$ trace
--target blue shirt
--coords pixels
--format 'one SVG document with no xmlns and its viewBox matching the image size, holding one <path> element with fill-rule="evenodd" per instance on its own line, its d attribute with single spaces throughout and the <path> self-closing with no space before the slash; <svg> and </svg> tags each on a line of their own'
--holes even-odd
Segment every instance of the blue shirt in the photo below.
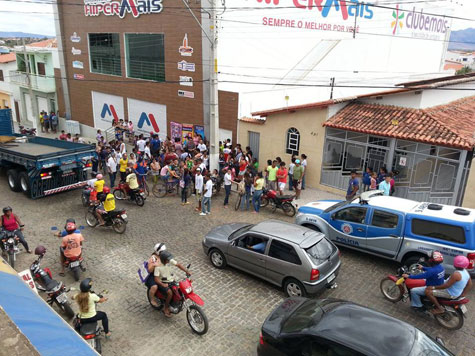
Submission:
<svg viewBox="0 0 475 356">
<path fill-rule="evenodd" d="M 252 249 L 257 252 L 264 253 L 265 251 L 266 246 L 266 242 L 262 242 L 260 243 L 259 243 L 255 245 L 251 246 L 251 250 Z"/>
<path fill-rule="evenodd" d="M 61 233 L 61 237 L 65 237 L 64 236 L 68 235 L 67 231 L 65 230 L 64 229 Z M 77 228 L 74 232 L 74 233 L 81 234 L 81 231 L 78 229 Z"/>
<path fill-rule="evenodd" d="M 354 186 L 359 187 L 359 182 L 357 178 L 353 178 L 355 179 L 350 178 L 349 183 L 348 189 L 347 191 L 347 195 L 351 195 L 353 192 L 353 188 L 356 187 Z"/>
<path fill-rule="evenodd" d="M 160 147 L 160 140 L 158 139 L 152 139 L 150 142 L 151 146 L 153 150 L 158 150 Z"/>
<path fill-rule="evenodd" d="M 409 276 L 410 279 L 426 279 L 426 286 L 438 286 L 443 284 L 444 282 L 444 277 L 445 271 L 443 265 L 444 264 L 439 264 L 432 267 L 423 267 L 423 269 L 424 273 Z"/>
<path fill-rule="evenodd" d="M 370 185 L 371 183 L 371 181 L 370 176 L 368 172 L 364 172 L 363 174 L 363 178 L 362 180 L 364 185 Z"/>
</svg>

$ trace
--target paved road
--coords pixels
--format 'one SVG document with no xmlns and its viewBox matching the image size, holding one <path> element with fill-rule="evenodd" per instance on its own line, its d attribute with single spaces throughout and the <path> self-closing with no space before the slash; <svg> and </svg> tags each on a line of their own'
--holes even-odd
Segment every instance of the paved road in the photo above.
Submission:
<svg viewBox="0 0 475 356">
<path fill-rule="evenodd" d="M 83 233 L 86 239 L 85 256 L 88 270 L 82 277 L 91 276 L 94 280 L 96 291 L 107 289 L 109 301 L 101 306 L 101 310 L 107 312 L 111 320 L 111 328 L 114 334 L 113 339 L 104 343 L 104 355 L 145 355 L 165 349 L 176 355 L 255 355 L 261 324 L 270 311 L 283 300 L 284 296 L 280 290 L 267 283 L 234 269 L 217 270 L 211 266 L 201 247 L 202 236 L 213 227 L 223 223 L 238 221 L 257 222 L 271 217 L 291 221 L 280 212 L 273 215 L 266 209 L 259 215 L 248 212 L 236 212 L 232 209 L 222 209 L 223 193 L 213 200 L 212 213 L 209 217 L 198 216 L 191 206 L 180 206 L 178 197 L 169 197 L 161 199 L 150 197 L 143 208 L 122 202 L 117 205 L 126 208 L 130 219 L 125 235 L 118 235 L 107 229 L 86 227 Z M 387 313 L 417 326 L 432 336 L 442 336 L 450 349 L 459 355 L 475 355 L 475 329 L 474 306 L 470 305 L 464 328 L 456 332 L 449 332 L 441 328 L 432 320 L 418 317 L 411 312 L 408 304 L 400 303 L 394 305 L 384 299 L 379 290 L 379 281 L 384 275 L 395 271 L 397 265 L 392 262 L 344 249 L 342 253 L 342 267 L 338 280 L 339 288 L 325 291 L 320 297 L 333 297 L 351 300 Z M 210 321 L 210 329 L 207 335 L 200 337 L 193 335 L 186 321 L 185 312 L 169 320 L 151 309 L 147 302 L 146 291 L 139 282 L 136 272 L 140 263 L 150 255 L 155 242 L 165 242 L 178 261 L 192 264 L 195 291 L 205 300 L 205 310 Z M 48 250 L 43 266 L 52 268 L 54 277 L 59 279 L 58 239 L 52 235 L 51 226 L 62 226 L 67 217 L 74 217 L 80 225 L 85 225 L 84 210 L 80 202 L 80 191 L 74 191 L 34 201 L 8 189 L 5 176 L 0 174 L 0 205 L 12 204 L 15 212 L 21 216 L 26 225 L 25 234 L 31 245 L 44 244 Z M 30 255 L 22 254 L 18 258 L 18 270 L 27 269 L 34 257 Z M 305 190 L 303 201 L 331 196 L 321 192 Z M 63 279 L 68 286 L 79 287 L 68 274 Z M 475 291 L 471 291 L 471 299 L 475 301 Z"/>
</svg>

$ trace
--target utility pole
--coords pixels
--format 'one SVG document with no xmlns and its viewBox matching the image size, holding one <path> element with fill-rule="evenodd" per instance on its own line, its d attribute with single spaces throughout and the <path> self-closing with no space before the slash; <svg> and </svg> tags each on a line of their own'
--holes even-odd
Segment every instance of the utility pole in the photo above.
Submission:
<svg viewBox="0 0 475 356">
<path fill-rule="evenodd" d="M 335 77 L 332 77 L 330 80 L 331 93 L 330 94 L 330 99 L 333 99 L 333 92 L 335 80 Z"/>
<path fill-rule="evenodd" d="M 32 118 L 34 128 L 37 129 L 37 122 L 38 110 L 36 101 L 33 95 L 33 93 L 30 74 L 31 74 L 30 66 L 30 62 L 28 59 L 24 38 L 22 38 L 22 42 L 24 59 L 26 69 L 27 81 L 28 85 L 29 93 L 31 108 L 33 112 L 33 120 Z M 25 108 L 27 113 L 29 112 L 28 111 L 26 107 L 27 103 L 25 103 Z"/>
<path fill-rule="evenodd" d="M 218 27 L 216 7 L 216 0 L 211 0 L 211 8 L 210 12 L 211 22 L 210 26 L 211 40 L 210 57 L 209 61 L 210 87 L 210 137 L 209 141 L 210 145 L 210 170 L 219 169 L 219 112 L 218 89 L 218 59 L 217 54 L 218 34 L 217 36 Z"/>
</svg>

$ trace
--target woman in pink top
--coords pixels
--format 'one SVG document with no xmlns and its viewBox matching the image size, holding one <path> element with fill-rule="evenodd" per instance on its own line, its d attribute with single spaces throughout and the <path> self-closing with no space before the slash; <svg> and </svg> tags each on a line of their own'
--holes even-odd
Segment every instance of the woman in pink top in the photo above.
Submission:
<svg viewBox="0 0 475 356">
<path fill-rule="evenodd" d="M 368 189 L 372 190 L 376 190 L 377 188 L 377 176 L 376 172 L 373 172 L 370 179 L 370 188 Z"/>
</svg>

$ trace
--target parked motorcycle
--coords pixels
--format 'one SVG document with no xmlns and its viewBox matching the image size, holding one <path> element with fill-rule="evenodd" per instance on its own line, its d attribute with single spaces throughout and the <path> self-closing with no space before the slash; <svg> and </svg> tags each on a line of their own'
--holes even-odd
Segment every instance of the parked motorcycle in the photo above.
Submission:
<svg viewBox="0 0 475 356">
<path fill-rule="evenodd" d="M 385 298 L 394 303 L 402 300 L 406 302 L 411 299 L 410 290 L 413 288 L 425 286 L 425 279 L 406 279 L 401 275 L 418 273 L 418 268 L 411 268 L 411 270 L 405 266 L 398 269 L 397 275 L 389 275 L 381 280 L 380 285 L 381 292 Z M 430 312 L 434 307 L 432 303 L 427 297 L 423 296 L 421 301 L 425 309 L 424 315 L 428 315 L 435 318 L 438 323 L 445 328 L 451 330 L 458 330 L 463 326 L 464 320 L 464 315 L 467 311 L 465 304 L 469 303 L 469 299 L 465 297 L 454 299 L 437 298 L 445 313 L 435 315 Z"/>
<path fill-rule="evenodd" d="M 40 246 L 34 251 L 39 257 L 30 265 L 30 270 L 38 290 L 45 292 L 48 296 L 47 303 L 52 306 L 54 302 L 66 316 L 70 318 L 74 317 L 74 312 L 66 294 L 70 290 L 67 290 L 64 284 L 53 279 L 49 268 L 41 268 L 40 263 L 46 251 L 43 246 L 44 252 L 42 253 L 37 253 Z"/>
<path fill-rule="evenodd" d="M 296 208 L 292 203 L 295 198 L 295 195 L 284 195 L 280 196 L 276 191 L 264 188 L 263 193 L 261 197 L 261 202 L 260 207 L 266 207 L 270 203 L 272 208 L 272 212 L 274 212 L 278 209 L 282 209 L 287 216 L 291 217 L 295 216 L 296 212 Z"/>
<path fill-rule="evenodd" d="M 20 252 L 18 244 L 19 244 L 19 239 L 16 235 L 15 231 L 9 231 L 2 229 L 0 232 L 0 238 L 2 245 L 2 252 L 6 254 L 8 259 L 8 262 L 13 269 L 15 267 L 16 255 Z"/>
<path fill-rule="evenodd" d="M 128 184 L 124 182 L 120 182 L 118 186 L 114 188 L 113 194 L 116 199 L 119 200 L 125 200 L 134 201 L 137 205 L 141 207 L 144 205 L 146 197 L 144 190 L 141 188 L 136 190 L 133 199 L 131 194 L 131 190 Z M 127 191 L 125 195 L 123 190 Z"/>
<path fill-rule="evenodd" d="M 36 136 L 36 128 L 25 128 L 24 126 L 20 125 L 19 128 L 20 134 L 30 136 Z"/>
<path fill-rule="evenodd" d="M 115 210 L 107 214 L 102 216 L 105 222 L 105 226 L 112 227 L 115 232 L 119 234 L 123 234 L 126 230 L 127 222 L 128 224 L 127 214 L 125 210 Z M 96 212 L 98 205 L 92 204 L 88 209 L 85 216 L 86 223 L 93 228 L 97 226 L 99 222 L 96 216 Z"/>
<path fill-rule="evenodd" d="M 188 323 L 194 333 L 199 335 L 203 335 L 207 333 L 209 324 L 207 317 L 201 307 L 199 307 L 205 305 L 202 299 L 193 292 L 192 281 L 187 274 L 185 278 L 177 282 L 172 282 L 168 284 L 173 294 L 169 307 L 171 314 L 177 314 L 186 309 L 186 315 Z M 166 294 L 162 294 L 158 289 L 155 295 L 158 306 L 153 305 L 150 300 L 149 289 L 147 289 L 147 298 L 152 308 L 160 311 L 165 307 Z M 186 267 L 189 269 L 190 265 Z"/>
<path fill-rule="evenodd" d="M 84 323 L 86 324 L 81 323 L 79 318 L 79 314 L 77 314 L 73 322 L 73 324 L 76 330 L 86 341 L 98 354 L 102 354 L 102 346 L 100 336 L 103 330 L 99 325 L 97 321 L 90 323 Z M 98 298 L 103 298 L 103 295 L 92 291 L 90 293 L 94 293 L 100 297 Z"/>
</svg>

